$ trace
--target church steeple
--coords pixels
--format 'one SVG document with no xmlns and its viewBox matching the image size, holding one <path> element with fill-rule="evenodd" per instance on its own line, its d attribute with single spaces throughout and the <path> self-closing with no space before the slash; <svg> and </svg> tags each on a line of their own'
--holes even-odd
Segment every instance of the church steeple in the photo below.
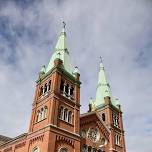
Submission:
<svg viewBox="0 0 152 152">
<path fill-rule="evenodd" d="M 99 69 L 98 80 L 96 92 L 96 98 L 94 102 L 93 103 L 96 108 L 98 108 L 102 107 L 105 103 L 105 102 L 104 98 L 106 97 L 110 97 L 111 101 L 111 103 L 115 106 L 117 106 L 118 103 L 116 101 L 112 96 L 112 94 L 110 86 L 107 80 L 106 74 L 105 71 L 101 57 L 99 58 L 101 59 Z"/>
<path fill-rule="evenodd" d="M 64 21 L 63 24 L 62 30 L 59 36 L 55 49 L 55 51 L 67 51 L 68 52 L 67 48 L 66 35 L 65 29 L 66 25 Z"/>
<path fill-rule="evenodd" d="M 46 73 L 50 71 L 54 66 L 54 60 L 58 58 L 61 60 L 62 60 L 63 64 L 63 67 L 68 73 L 73 74 L 74 68 L 71 66 L 70 61 L 69 52 L 67 46 L 66 37 L 65 26 L 66 26 L 65 22 L 63 22 L 63 26 L 60 34 L 57 41 L 55 48 L 55 50 L 46 69 Z"/>
<path fill-rule="evenodd" d="M 43 66 L 39 73 L 39 77 L 37 81 L 35 96 L 33 104 L 31 120 L 29 131 L 31 133 L 48 127 L 51 133 L 47 134 L 52 141 L 50 147 L 51 147 L 50 152 L 60 151 L 61 147 L 60 139 L 64 139 L 62 140 L 67 141 L 73 146 L 67 151 L 74 151 L 73 149 L 74 147 L 78 147 L 77 152 L 80 152 L 80 135 L 79 137 L 80 129 L 80 84 L 81 84 L 79 71 L 77 67 L 71 68 L 69 60 L 69 53 L 67 48 L 66 39 L 65 24 L 63 21 L 63 27 L 59 36 L 54 50 L 48 66 Z M 75 136 L 75 141 L 72 136 Z"/>
<path fill-rule="evenodd" d="M 98 82 L 96 92 L 96 96 L 95 103 L 96 107 L 100 106 L 104 104 L 104 97 L 108 96 L 110 97 L 112 96 L 111 93 L 110 85 L 109 84 L 106 77 L 105 71 L 102 60 L 101 59 L 100 64 L 98 78 Z"/>
</svg>

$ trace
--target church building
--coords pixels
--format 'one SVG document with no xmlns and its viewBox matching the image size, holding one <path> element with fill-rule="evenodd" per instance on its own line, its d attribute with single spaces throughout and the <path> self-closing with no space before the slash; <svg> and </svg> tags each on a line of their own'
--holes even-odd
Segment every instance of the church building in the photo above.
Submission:
<svg viewBox="0 0 152 152">
<path fill-rule="evenodd" d="M 121 105 L 118 102 L 112 95 L 111 89 L 106 77 L 105 70 L 102 61 L 100 62 L 98 79 L 96 93 L 96 98 L 92 99 L 88 102 L 89 106 L 87 113 L 80 114 L 80 109 L 81 105 L 80 100 L 80 87 L 81 83 L 80 78 L 80 73 L 77 67 L 74 68 L 70 63 L 69 51 L 67 47 L 66 39 L 65 24 L 63 24 L 62 30 L 59 36 L 53 53 L 47 66 L 43 66 L 39 73 L 38 80 L 37 78 L 36 84 L 34 100 L 32 106 L 31 119 L 28 132 L 20 135 L 14 138 L 10 138 L 2 135 L 0 135 L 0 152 L 126 152 L 124 134 Z"/>
</svg>

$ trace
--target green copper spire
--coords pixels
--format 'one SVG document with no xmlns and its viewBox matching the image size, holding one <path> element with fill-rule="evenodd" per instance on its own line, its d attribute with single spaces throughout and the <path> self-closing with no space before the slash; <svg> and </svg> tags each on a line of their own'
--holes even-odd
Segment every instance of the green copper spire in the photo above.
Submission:
<svg viewBox="0 0 152 152">
<path fill-rule="evenodd" d="M 74 70 L 71 65 L 70 62 L 69 58 L 69 54 L 67 46 L 66 37 L 65 26 L 66 26 L 65 22 L 63 22 L 63 26 L 57 42 L 56 45 L 55 50 L 46 69 L 46 73 L 51 70 L 54 66 L 54 60 L 58 58 L 62 60 L 63 62 L 64 69 L 71 74 L 73 74 L 73 70 Z"/>
<path fill-rule="evenodd" d="M 65 27 L 66 25 L 64 21 L 63 24 L 62 30 L 58 39 L 55 49 L 57 51 L 67 51 L 67 47 L 66 36 Z"/>
<path fill-rule="evenodd" d="M 101 60 L 100 65 L 98 78 L 98 82 L 96 92 L 96 98 L 94 102 L 94 103 L 96 107 L 100 107 L 105 104 L 104 97 L 110 96 L 109 97 L 111 98 L 112 104 L 116 106 L 116 103 L 113 99 L 110 86 L 107 80 L 104 67 L 102 61 L 101 56 L 100 58 Z"/>
</svg>

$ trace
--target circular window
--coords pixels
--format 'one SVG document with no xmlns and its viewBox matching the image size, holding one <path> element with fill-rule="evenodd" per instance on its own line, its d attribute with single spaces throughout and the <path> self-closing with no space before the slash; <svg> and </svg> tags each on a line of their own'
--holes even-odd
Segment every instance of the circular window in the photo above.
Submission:
<svg viewBox="0 0 152 152">
<path fill-rule="evenodd" d="M 67 152 L 69 151 L 65 148 L 62 148 L 58 151 L 61 152 Z"/>
<path fill-rule="evenodd" d="M 100 134 L 97 128 L 90 128 L 88 134 L 88 138 L 90 138 L 93 142 L 97 142 L 99 140 L 100 136 Z"/>
</svg>

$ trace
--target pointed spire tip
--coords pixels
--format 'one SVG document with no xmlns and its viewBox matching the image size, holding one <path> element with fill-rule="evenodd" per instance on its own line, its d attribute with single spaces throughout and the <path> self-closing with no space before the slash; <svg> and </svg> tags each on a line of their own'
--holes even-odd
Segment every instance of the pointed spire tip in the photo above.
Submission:
<svg viewBox="0 0 152 152">
<path fill-rule="evenodd" d="M 66 25 L 65 21 L 63 21 L 62 23 L 63 25 L 64 30 L 66 26 Z"/>
<path fill-rule="evenodd" d="M 100 57 L 100 63 L 103 63 L 103 60 L 101 56 Z"/>
</svg>

